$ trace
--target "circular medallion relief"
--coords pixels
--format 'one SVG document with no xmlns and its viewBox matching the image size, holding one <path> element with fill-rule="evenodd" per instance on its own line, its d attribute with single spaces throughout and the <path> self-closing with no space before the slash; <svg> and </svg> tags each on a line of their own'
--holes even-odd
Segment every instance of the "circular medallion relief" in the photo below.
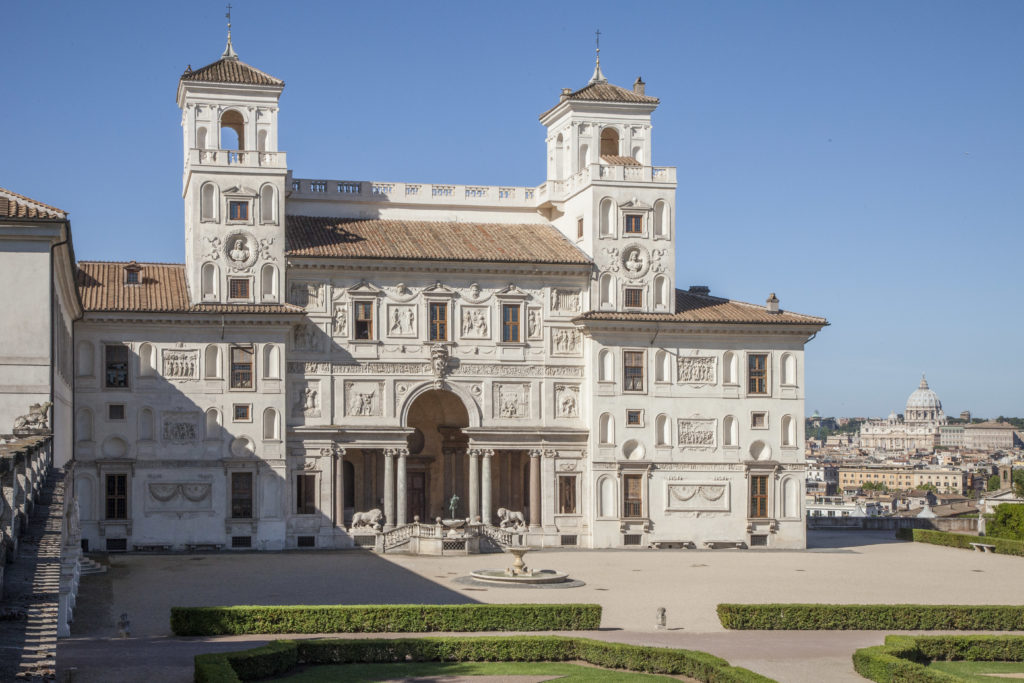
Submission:
<svg viewBox="0 0 1024 683">
<path fill-rule="evenodd" d="M 246 457 L 254 455 L 254 444 L 252 440 L 247 437 L 243 436 L 233 440 L 230 447 L 231 453 L 236 457 Z"/>
<path fill-rule="evenodd" d="M 632 244 L 623 249 L 621 257 L 622 261 L 622 268 L 626 277 L 634 279 L 642 277 L 647 274 L 650 269 L 651 259 L 650 254 L 646 248 L 637 244 Z"/>
<path fill-rule="evenodd" d="M 224 252 L 232 271 L 242 271 L 247 270 L 255 264 L 259 251 L 255 238 L 249 231 L 238 229 L 228 232 L 224 241 Z"/>
</svg>

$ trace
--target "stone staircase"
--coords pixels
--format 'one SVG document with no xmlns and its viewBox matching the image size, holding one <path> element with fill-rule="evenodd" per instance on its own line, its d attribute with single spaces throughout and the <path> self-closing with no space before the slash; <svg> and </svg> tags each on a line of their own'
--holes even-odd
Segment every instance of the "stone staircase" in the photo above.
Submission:
<svg viewBox="0 0 1024 683">
<path fill-rule="evenodd" d="M 61 534 L 64 488 L 64 471 L 53 468 L 43 485 L 40 497 L 33 509 L 20 544 L 16 560 L 7 567 L 2 603 L 5 609 L 0 618 L 0 681 L 47 680 L 55 678 L 58 612 L 61 572 Z"/>
</svg>

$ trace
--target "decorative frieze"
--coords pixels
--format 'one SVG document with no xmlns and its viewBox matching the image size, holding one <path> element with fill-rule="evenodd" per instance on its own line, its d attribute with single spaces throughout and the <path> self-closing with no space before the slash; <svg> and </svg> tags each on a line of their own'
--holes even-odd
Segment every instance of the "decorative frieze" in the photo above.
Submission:
<svg viewBox="0 0 1024 683">
<path fill-rule="evenodd" d="M 530 384 L 495 383 L 494 388 L 494 418 L 523 419 L 530 417 Z"/>
<path fill-rule="evenodd" d="M 682 384 L 712 385 L 717 383 L 717 356 L 694 356 L 678 356 L 677 361 L 677 381 Z"/>
<path fill-rule="evenodd" d="M 681 449 L 706 450 L 714 449 L 716 445 L 717 419 L 689 418 L 679 418 L 678 423 L 678 444 Z"/>
<path fill-rule="evenodd" d="M 186 444 L 195 443 L 198 439 L 199 427 L 202 417 L 201 413 L 185 412 L 163 412 L 162 417 L 162 439 L 165 443 L 176 444 Z"/>
<path fill-rule="evenodd" d="M 203 511 L 212 509 L 211 483 L 203 482 L 186 482 L 180 483 L 150 482 L 146 488 L 148 495 L 145 501 L 145 508 L 147 512 L 180 512 Z"/>
<path fill-rule="evenodd" d="M 729 482 L 715 482 L 713 483 L 666 483 L 666 511 L 728 511 L 730 507 Z"/>
<path fill-rule="evenodd" d="M 357 364 L 347 363 L 334 363 L 311 361 L 289 361 L 287 365 L 288 374 L 297 375 L 333 374 L 338 375 L 415 375 L 432 376 L 433 372 L 431 362 L 370 362 Z M 584 374 L 584 368 L 580 366 L 508 365 L 496 363 L 478 363 L 460 362 L 457 366 L 449 368 L 450 376 L 469 376 L 581 378 Z"/>
<path fill-rule="evenodd" d="M 176 381 L 198 380 L 199 354 L 198 350 L 164 349 L 162 355 L 163 376 L 168 379 Z"/>
</svg>

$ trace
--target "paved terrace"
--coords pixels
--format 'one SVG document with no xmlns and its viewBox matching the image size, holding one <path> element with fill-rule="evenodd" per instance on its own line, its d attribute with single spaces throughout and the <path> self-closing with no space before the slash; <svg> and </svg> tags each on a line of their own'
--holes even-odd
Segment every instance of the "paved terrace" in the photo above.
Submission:
<svg viewBox="0 0 1024 683">
<path fill-rule="evenodd" d="M 189 681 L 192 675 L 192 654 L 239 649 L 271 640 L 267 637 L 180 639 L 169 634 L 169 608 L 174 605 L 525 602 L 595 602 L 604 605 L 603 630 L 586 636 L 618 641 L 705 650 L 781 681 L 859 681 L 849 658 L 856 648 L 882 643 L 885 632 L 727 632 L 719 625 L 714 607 L 720 602 L 958 603 L 1024 604 L 1023 559 L 892 540 L 891 532 L 841 531 L 811 533 L 809 551 L 752 551 L 638 550 L 626 551 L 544 550 L 526 556 L 531 567 L 564 569 L 587 585 L 571 589 L 521 589 L 465 586 L 452 581 L 473 569 L 506 566 L 511 558 L 498 555 L 441 558 L 399 555 L 380 556 L 358 551 L 258 554 L 111 556 L 109 573 L 83 578 L 72 638 L 59 642 L 58 668 L 77 667 L 76 682 L 115 680 Z M 116 621 L 122 611 L 131 619 L 131 638 L 118 641 Z M 655 631 L 655 609 L 661 605 L 668 609 L 668 631 Z"/>
</svg>

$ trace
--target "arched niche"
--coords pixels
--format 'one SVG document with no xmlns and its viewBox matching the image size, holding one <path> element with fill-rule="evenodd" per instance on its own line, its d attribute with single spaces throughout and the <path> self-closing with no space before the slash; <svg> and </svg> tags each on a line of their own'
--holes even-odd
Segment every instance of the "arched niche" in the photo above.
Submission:
<svg viewBox="0 0 1024 683">
<path fill-rule="evenodd" d="M 733 415 L 727 415 L 723 421 L 723 445 L 734 447 L 739 445 L 738 432 L 738 421 Z"/>
<path fill-rule="evenodd" d="M 218 268 L 216 264 L 207 262 L 202 266 L 201 275 L 201 292 L 204 299 L 212 298 L 216 299 L 218 295 L 218 287 L 219 279 Z"/>
<path fill-rule="evenodd" d="M 565 167 L 564 169 L 565 158 L 564 137 L 560 132 L 556 139 L 554 147 L 554 178 L 561 181 L 565 176 Z"/>
<path fill-rule="evenodd" d="M 781 371 L 781 385 L 795 386 L 797 383 L 797 368 L 796 357 L 791 353 L 784 353 L 780 361 Z"/>
<path fill-rule="evenodd" d="M 272 264 L 263 264 L 261 271 L 261 296 L 264 301 L 278 301 L 278 272 L 276 267 Z"/>
<path fill-rule="evenodd" d="M 598 483 L 598 494 L 597 498 L 598 508 L 597 513 L 599 517 L 607 518 L 610 517 L 617 517 L 617 490 L 616 482 L 611 476 L 602 476 Z"/>
<path fill-rule="evenodd" d="M 143 343 L 139 349 L 140 375 L 145 376 L 152 376 L 156 374 L 157 370 L 157 366 L 156 349 L 151 343 Z"/>
<path fill-rule="evenodd" d="M 616 206 L 614 201 L 607 197 L 601 200 L 599 207 L 599 235 L 605 237 L 610 237 L 614 236 L 616 225 Z"/>
<path fill-rule="evenodd" d="M 598 358 L 598 377 L 599 381 L 614 381 L 614 356 L 611 350 L 607 349 L 600 350 Z"/>
<path fill-rule="evenodd" d="M 801 492 L 801 483 L 796 477 L 786 477 L 783 481 L 781 488 L 782 500 L 780 508 L 783 517 L 792 519 L 801 517 L 800 502 L 802 497 Z"/>
<path fill-rule="evenodd" d="M 655 427 L 656 439 L 656 445 L 661 446 L 671 446 L 671 430 L 668 416 L 664 414 L 660 414 L 656 419 Z"/>
<path fill-rule="evenodd" d="M 260 202 L 260 219 L 262 224 L 277 224 L 277 212 L 276 191 L 274 186 L 270 184 L 266 184 L 261 187 L 259 196 Z"/>
<path fill-rule="evenodd" d="M 205 438 L 208 440 L 219 440 L 222 435 L 222 420 L 220 411 L 215 408 L 209 408 L 205 414 Z"/>
<path fill-rule="evenodd" d="M 263 416 L 263 440 L 280 440 L 280 420 L 277 411 L 271 407 L 265 409 Z"/>
<path fill-rule="evenodd" d="M 738 360 L 737 356 L 734 352 L 728 351 L 723 354 L 723 384 L 739 384 L 738 365 Z"/>
<path fill-rule="evenodd" d="M 601 444 L 608 445 L 615 443 L 615 428 L 613 416 L 609 413 L 603 413 L 599 419 L 599 440 Z"/>
<path fill-rule="evenodd" d="M 142 441 L 152 441 L 155 437 L 155 421 L 152 409 L 145 407 L 139 411 L 138 426 L 138 438 Z"/>
<path fill-rule="evenodd" d="M 76 414 L 75 431 L 75 436 L 76 440 L 85 442 L 93 440 L 93 414 L 91 410 L 83 407 L 78 410 Z"/>
<path fill-rule="evenodd" d="M 615 128 L 610 126 L 602 129 L 600 135 L 600 156 L 620 156 L 620 150 L 619 131 Z"/>
<path fill-rule="evenodd" d="M 665 349 L 659 349 L 655 355 L 655 381 L 662 382 L 672 382 L 672 377 L 671 356 Z"/>
<path fill-rule="evenodd" d="M 796 445 L 797 440 L 796 423 L 792 415 L 784 415 L 781 421 L 782 441 L 782 445 L 791 447 Z"/>
<path fill-rule="evenodd" d="M 216 221 L 218 213 L 218 190 L 215 184 L 211 182 L 206 182 L 201 186 L 200 193 L 200 217 L 202 221 Z"/>
<path fill-rule="evenodd" d="M 653 234 L 655 238 L 668 238 L 670 235 L 671 219 L 669 205 L 665 200 L 658 200 L 654 206 L 654 225 Z"/>
<path fill-rule="evenodd" d="M 247 148 L 245 144 L 245 122 L 242 113 L 234 109 L 229 109 L 222 114 L 220 121 L 220 149 L 229 150 L 243 150 Z"/>
<path fill-rule="evenodd" d="M 264 378 L 271 379 L 280 379 L 280 350 L 278 346 L 273 344 L 266 344 L 263 348 L 262 367 L 263 365 Z"/>
</svg>

